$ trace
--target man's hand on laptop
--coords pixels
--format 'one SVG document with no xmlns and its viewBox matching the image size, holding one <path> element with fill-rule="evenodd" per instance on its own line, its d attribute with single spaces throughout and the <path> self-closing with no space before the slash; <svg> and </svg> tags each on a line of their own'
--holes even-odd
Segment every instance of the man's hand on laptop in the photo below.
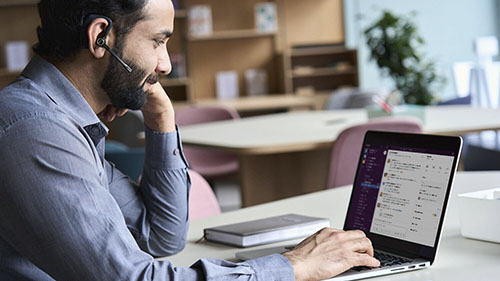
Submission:
<svg viewBox="0 0 500 281">
<path fill-rule="evenodd" d="M 293 264 L 295 278 L 297 281 L 308 280 L 320 280 L 330 278 L 343 272 L 355 266 L 361 266 L 378 267 L 380 264 L 378 260 L 373 257 L 374 252 L 371 242 L 362 231 L 346 231 L 329 228 L 324 228 L 315 234 L 305 239 L 291 251 L 282 254 Z"/>
</svg>

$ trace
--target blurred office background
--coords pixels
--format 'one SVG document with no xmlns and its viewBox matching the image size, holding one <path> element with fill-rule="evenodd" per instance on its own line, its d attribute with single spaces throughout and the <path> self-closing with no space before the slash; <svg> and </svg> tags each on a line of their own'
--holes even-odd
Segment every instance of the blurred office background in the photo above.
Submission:
<svg viewBox="0 0 500 281">
<path fill-rule="evenodd" d="M 372 98 L 362 99 L 368 95 L 379 95 L 383 98 L 394 89 L 394 82 L 383 74 L 370 57 L 363 31 L 387 10 L 395 14 L 410 16 L 425 42 L 419 52 L 436 62 L 437 70 L 447 81 L 439 92 L 439 98 L 442 102 L 469 95 L 467 89 L 459 95 L 457 85 L 460 81 L 454 76 L 454 66 L 461 62 L 475 64 L 479 58 L 473 44 L 477 38 L 488 36 L 499 37 L 500 0 L 428 0 L 412 1 L 390 0 L 276 0 L 272 1 L 256 0 L 173 0 L 176 8 L 175 33 L 169 45 L 173 68 L 172 74 L 160 81 L 178 109 L 194 106 L 223 106 L 237 112 L 239 118 L 288 111 L 333 109 L 364 106 L 374 102 Z M 0 89 L 16 77 L 31 55 L 30 46 L 36 42 L 35 28 L 39 22 L 36 10 L 36 0 L 2 0 L 0 4 Z M 140 112 L 130 113 L 111 124 L 107 157 L 134 180 L 140 176 L 144 148 L 142 119 Z M 232 162 L 222 163 L 221 173 L 199 171 L 213 187 L 223 211 L 239 208 L 241 204 L 238 181 L 238 166 L 234 156 Z M 470 164 L 463 169 L 500 169 L 497 134 L 493 131 L 468 137 Z M 498 84 L 500 75 L 491 82 L 489 95 L 495 100 L 488 107 L 498 107 Z M 337 97 L 332 104 L 332 92 Z M 356 100 L 347 101 L 356 95 Z M 197 120 L 201 123 L 211 120 Z M 227 14 L 228 6 L 232 12 Z M 488 156 L 491 161 L 484 161 Z"/>
</svg>

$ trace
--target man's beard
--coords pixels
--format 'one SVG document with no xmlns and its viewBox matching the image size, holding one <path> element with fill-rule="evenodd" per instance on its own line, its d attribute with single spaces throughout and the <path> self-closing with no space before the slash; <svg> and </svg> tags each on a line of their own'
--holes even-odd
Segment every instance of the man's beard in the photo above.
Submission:
<svg viewBox="0 0 500 281">
<path fill-rule="evenodd" d="M 133 70 L 130 74 L 114 57 L 110 56 L 110 63 L 101 82 L 101 86 L 108 96 L 111 102 L 111 105 L 120 109 L 125 108 L 133 110 L 138 110 L 145 104 L 147 94 L 143 88 L 145 83 L 155 84 L 159 78 L 157 74 L 151 74 L 147 76 L 147 72 L 132 62 L 124 60 Z M 118 42 L 113 49 L 123 60 L 123 47 L 122 42 Z M 147 77 L 145 82 L 141 82 Z"/>
</svg>

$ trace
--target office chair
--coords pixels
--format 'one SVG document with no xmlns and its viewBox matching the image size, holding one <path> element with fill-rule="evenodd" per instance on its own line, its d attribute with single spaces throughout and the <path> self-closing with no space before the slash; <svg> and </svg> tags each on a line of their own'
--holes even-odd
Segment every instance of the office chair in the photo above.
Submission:
<svg viewBox="0 0 500 281">
<path fill-rule="evenodd" d="M 222 212 L 214 193 L 212 189 L 208 183 L 200 174 L 193 170 L 189 170 L 189 174 L 191 181 L 191 187 L 189 195 L 189 217 L 190 221 L 218 215 Z"/>
<path fill-rule="evenodd" d="M 239 170 L 239 165 L 237 157 L 232 154 L 211 149 L 194 147 L 187 145 L 183 147 L 185 155 L 190 164 L 191 169 L 195 170 L 208 180 L 211 180 L 229 175 L 235 173 Z M 176 109 L 176 121 L 180 128 L 190 125 L 225 120 L 236 119 L 240 118 L 236 110 L 230 108 L 219 106 L 203 106 L 193 105 Z"/>
<path fill-rule="evenodd" d="M 374 105 L 378 104 L 374 100 L 375 98 L 384 99 L 387 93 L 382 90 L 375 91 L 371 90 L 364 90 L 357 88 L 342 88 L 332 92 L 325 105 L 324 109 L 327 110 L 350 109 L 353 108 L 364 108 L 368 106 Z"/>
<path fill-rule="evenodd" d="M 106 141 L 105 148 L 105 159 L 115 164 L 116 168 L 136 182 L 142 173 L 144 162 L 145 155 L 145 151 L 143 147 L 129 147 L 119 142 L 115 141 Z"/>
<path fill-rule="evenodd" d="M 346 185 L 353 184 L 359 158 L 365 134 L 368 130 L 389 131 L 397 132 L 418 133 L 422 133 L 422 126 L 419 119 L 408 117 L 395 118 L 391 117 L 381 117 L 372 119 L 365 123 L 348 128 L 341 132 L 333 145 L 331 155 L 327 183 L 327 189 Z"/>
</svg>

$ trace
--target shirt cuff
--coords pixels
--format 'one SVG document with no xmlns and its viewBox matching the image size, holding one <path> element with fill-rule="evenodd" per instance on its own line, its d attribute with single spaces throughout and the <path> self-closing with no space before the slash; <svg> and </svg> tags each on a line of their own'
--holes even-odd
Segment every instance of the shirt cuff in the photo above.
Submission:
<svg viewBox="0 0 500 281">
<path fill-rule="evenodd" d="M 287 258 L 282 255 L 278 254 L 274 254 L 260 258 L 247 261 L 247 262 L 254 270 L 257 276 L 257 280 L 260 281 L 266 280 L 267 281 L 290 281 L 295 280 L 293 266 Z"/>
<path fill-rule="evenodd" d="M 171 132 L 167 133 L 154 131 L 145 126 L 145 140 L 146 138 L 145 152 L 146 162 L 154 168 L 181 169 L 186 168 L 189 166 L 183 152 L 181 139 L 177 126 L 175 132 Z"/>
</svg>

